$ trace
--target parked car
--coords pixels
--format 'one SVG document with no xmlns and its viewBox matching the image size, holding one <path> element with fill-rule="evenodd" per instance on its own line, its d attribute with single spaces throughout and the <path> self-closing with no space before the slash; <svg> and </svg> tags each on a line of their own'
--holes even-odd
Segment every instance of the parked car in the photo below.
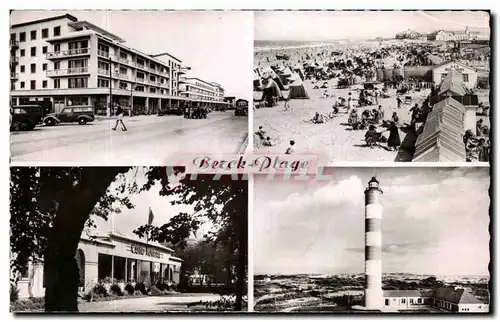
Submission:
<svg viewBox="0 0 500 322">
<path fill-rule="evenodd" d="M 249 105 L 247 100 L 241 99 L 236 100 L 235 116 L 248 116 L 248 111 Z"/>
<path fill-rule="evenodd" d="M 238 106 L 235 110 L 235 116 L 248 116 L 248 106 Z"/>
<path fill-rule="evenodd" d="M 83 106 L 81 107 L 67 107 L 63 109 L 60 113 L 52 113 L 46 116 L 43 121 L 45 125 L 49 126 L 53 126 L 59 123 L 68 123 L 77 122 L 81 125 L 85 125 L 87 122 L 91 122 L 95 120 L 94 112 L 92 107 Z"/>
<path fill-rule="evenodd" d="M 38 105 L 22 105 L 11 107 L 11 112 L 10 131 L 26 131 L 33 130 L 37 124 L 39 124 L 43 118 L 43 108 Z"/>
<path fill-rule="evenodd" d="M 169 115 L 176 115 L 180 116 L 184 114 L 183 110 L 179 108 L 166 108 L 168 109 L 163 109 L 159 110 L 158 115 L 158 116 Z"/>
</svg>

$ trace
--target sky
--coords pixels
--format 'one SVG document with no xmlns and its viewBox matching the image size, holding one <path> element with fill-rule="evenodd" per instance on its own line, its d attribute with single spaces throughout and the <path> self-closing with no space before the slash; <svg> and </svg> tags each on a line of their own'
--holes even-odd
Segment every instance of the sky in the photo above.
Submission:
<svg viewBox="0 0 500 322">
<path fill-rule="evenodd" d="M 68 13 L 76 17 L 80 20 L 86 20 L 126 40 L 125 44 L 147 54 L 154 54 L 166 52 L 183 61 L 183 64 L 193 68 L 186 76 L 200 78 L 204 80 L 221 84 L 226 89 L 226 96 L 235 96 L 248 99 L 250 95 L 248 85 L 252 78 L 253 62 L 253 41 L 251 36 L 253 32 L 253 20 L 250 12 L 187 12 L 144 11 L 15 11 L 11 15 L 11 24 L 15 24 Z"/>
<path fill-rule="evenodd" d="M 254 248 L 255 274 L 355 274 L 364 272 L 364 189 L 372 176 L 376 175 L 384 194 L 381 201 L 383 208 L 383 273 L 407 273 L 441 275 L 488 275 L 489 251 L 489 198 L 488 194 L 489 180 L 489 168 L 331 168 L 324 174 L 331 174 L 334 178 L 329 181 L 268 181 L 266 176 L 255 176 L 254 209 Z"/>
<path fill-rule="evenodd" d="M 179 198 L 175 196 L 159 196 L 160 186 L 158 183 L 148 191 L 130 195 L 125 193 L 130 199 L 135 208 L 133 209 L 128 209 L 121 207 L 122 213 L 111 213 L 107 221 L 97 217 L 93 218 L 98 226 L 97 229 L 87 230 L 83 233 L 91 232 L 93 234 L 104 234 L 110 232 L 116 232 L 134 238 L 140 238 L 132 232 L 137 228 L 148 223 L 148 216 L 150 206 L 154 216 L 152 225 L 156 226 L 160 226 L 168 222 L 174 216 L 181 212 L 194 213 L 193 206 L 189 205 L 171 205 L 170 202 Z M 125 180 L 132 183 L 134 179 L 140 187 L 146 182 L 145 174 L 147 170 L 143 167 L 136 167 L 127 172 L 123 178 L 119 178 L 110 186 L 109 191 L 113 191 Z M 202 238 L 204 233 L 213 227 L 209 223 L 205 223 L 196 234 L 193 238 Z M 177 180 L 173 179 L 171 184 L 175 185 Z"/>
<path fill-rule="evenodd" d="M 304 12 L 290 11 L 270 12 L 256 12 L 254 18 L 254 36 L 256 40 L 280 40 L 313 41 L 324 41 L 340 39 L 372 39 L 378 37 L 394 37 L 396 33 L 409 29 L 419 32 L 428 33 L 439 29 L 454 30 L 464 30 L 467 26 L 474 30 L 489 34 L 489 15 L 484 12 L 416 11 L 411 12 L 371 11 L 342 11 L 310 11 Z"/>
</svg>

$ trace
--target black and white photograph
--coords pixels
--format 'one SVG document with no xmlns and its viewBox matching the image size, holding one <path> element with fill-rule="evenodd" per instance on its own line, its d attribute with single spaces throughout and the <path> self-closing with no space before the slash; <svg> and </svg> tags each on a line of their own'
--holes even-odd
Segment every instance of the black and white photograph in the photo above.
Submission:
<svg viewBox="0 0 500 322">
<path fill-rule="evenodd" d="M 50 162 L 77 163 L 81 165 L 165 165 L 171 155 L 207 153 L 235 154 L 245 150 L 247 145 L 248 127 L 249 83 L 251 82 L 253 17 L 251 12 L 233 11 L 40 11 L 13 10 L 10 14 L 10 102 L 11 161 L 19 165 L 46 164 Z"/>
<path fill-rule="evenodd" d="M 147 167 L 12 167 L 10 186 L 10 311 L 16 313 L 49 312 L 120 313 L 204 312 L 247 311 L 247 283 L 248 187 L 247 180 L 229 176 L 197 175 L 185 174 L 183 168 Z"/>
<path fill-rule="evenodd" d="M 323 174 L 331 176 L 329 180 L 290 181 L 282 180 L 269 181 L 264 175 L 255 176 L 254 189 L 254 311 L 261 312 L 404 313 L 489 313 L 490 293 L 490 275 L 488 267 L 490 263 L 489 167 L 438 168 L 424 167 L 370 168 L 326 168 Z"/>
<path fill-rule="evenodd" d="M 286 153 L 291 146 L 294 154 L 317 154 L 323 157 L 328 166 L 340 162 L 490 162 L 489 77 L 491 63 L 490 48 L 490 16 L 488 11 L 317 11 L 262 11 L 254 13 L 254 113 L 253 124 L 255 153 Z"/>
</svg>

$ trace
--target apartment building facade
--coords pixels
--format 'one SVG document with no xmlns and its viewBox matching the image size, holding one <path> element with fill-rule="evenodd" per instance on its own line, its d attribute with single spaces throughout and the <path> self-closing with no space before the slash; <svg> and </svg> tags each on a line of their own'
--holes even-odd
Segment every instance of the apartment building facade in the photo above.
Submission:
<svg viewBox="0 0 500 322">
<path fill-rule="evenodd" d="M 180 87 L 189 67 L 183 66 L 181 60 L 167 53 L 148 55 L 125 45 L 125 40 L 87 21 L 80 21 L 74 16 L 68 14 L 50 18 L 12 25 L 10 47 L 11 85 L 11 105 L 28 104 L 43 101 L 50 101 L 54 111 L 58 112 L 69 106 L 92 106 L 98 114 L 111 114 L 114 106 L 119 105 L 140 113 L 155 113 L 160 109 L 188 106 L 190 100 L 188 96 L 182 94 Z M 203 96 L 199 94 L 198 99 Z"/>
<path fill-rule="evenodd" d="M 228 105 L 224 98 L 224 90 L 220 84 L 212 82 L 205 81 L 199 78 L 193 77 L 187 77 L 182 79 L 181 91 L 186 98 L 193 102 L 195 106 L 199 106 L 203 105 L 211 107 L 219 107 Z"/>
</svg>

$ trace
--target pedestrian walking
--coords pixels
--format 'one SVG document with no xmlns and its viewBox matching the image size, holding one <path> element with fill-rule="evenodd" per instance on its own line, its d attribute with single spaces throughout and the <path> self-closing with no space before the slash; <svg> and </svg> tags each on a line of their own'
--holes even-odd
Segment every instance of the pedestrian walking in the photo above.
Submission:
<svg viewBox="0 0 500 322">
<path fill-rule="evenodd" d="M 402 101 L 400 97 L 398 95 L 397 100 L 397 108 L 400 109 L 401 107 L 401 105 Z"/>
<path fill-rule="evenodd" d="M 122 131 L 127 131 L 127 129 L 123 121 L 123 116 L 124 112 L 121 106 L 117 106 L 115 115 L 117 116 L 116 122 L 114 127 L 111 129 L 115 132 L 120 122 L 121 126 Z"/>
</svg>

